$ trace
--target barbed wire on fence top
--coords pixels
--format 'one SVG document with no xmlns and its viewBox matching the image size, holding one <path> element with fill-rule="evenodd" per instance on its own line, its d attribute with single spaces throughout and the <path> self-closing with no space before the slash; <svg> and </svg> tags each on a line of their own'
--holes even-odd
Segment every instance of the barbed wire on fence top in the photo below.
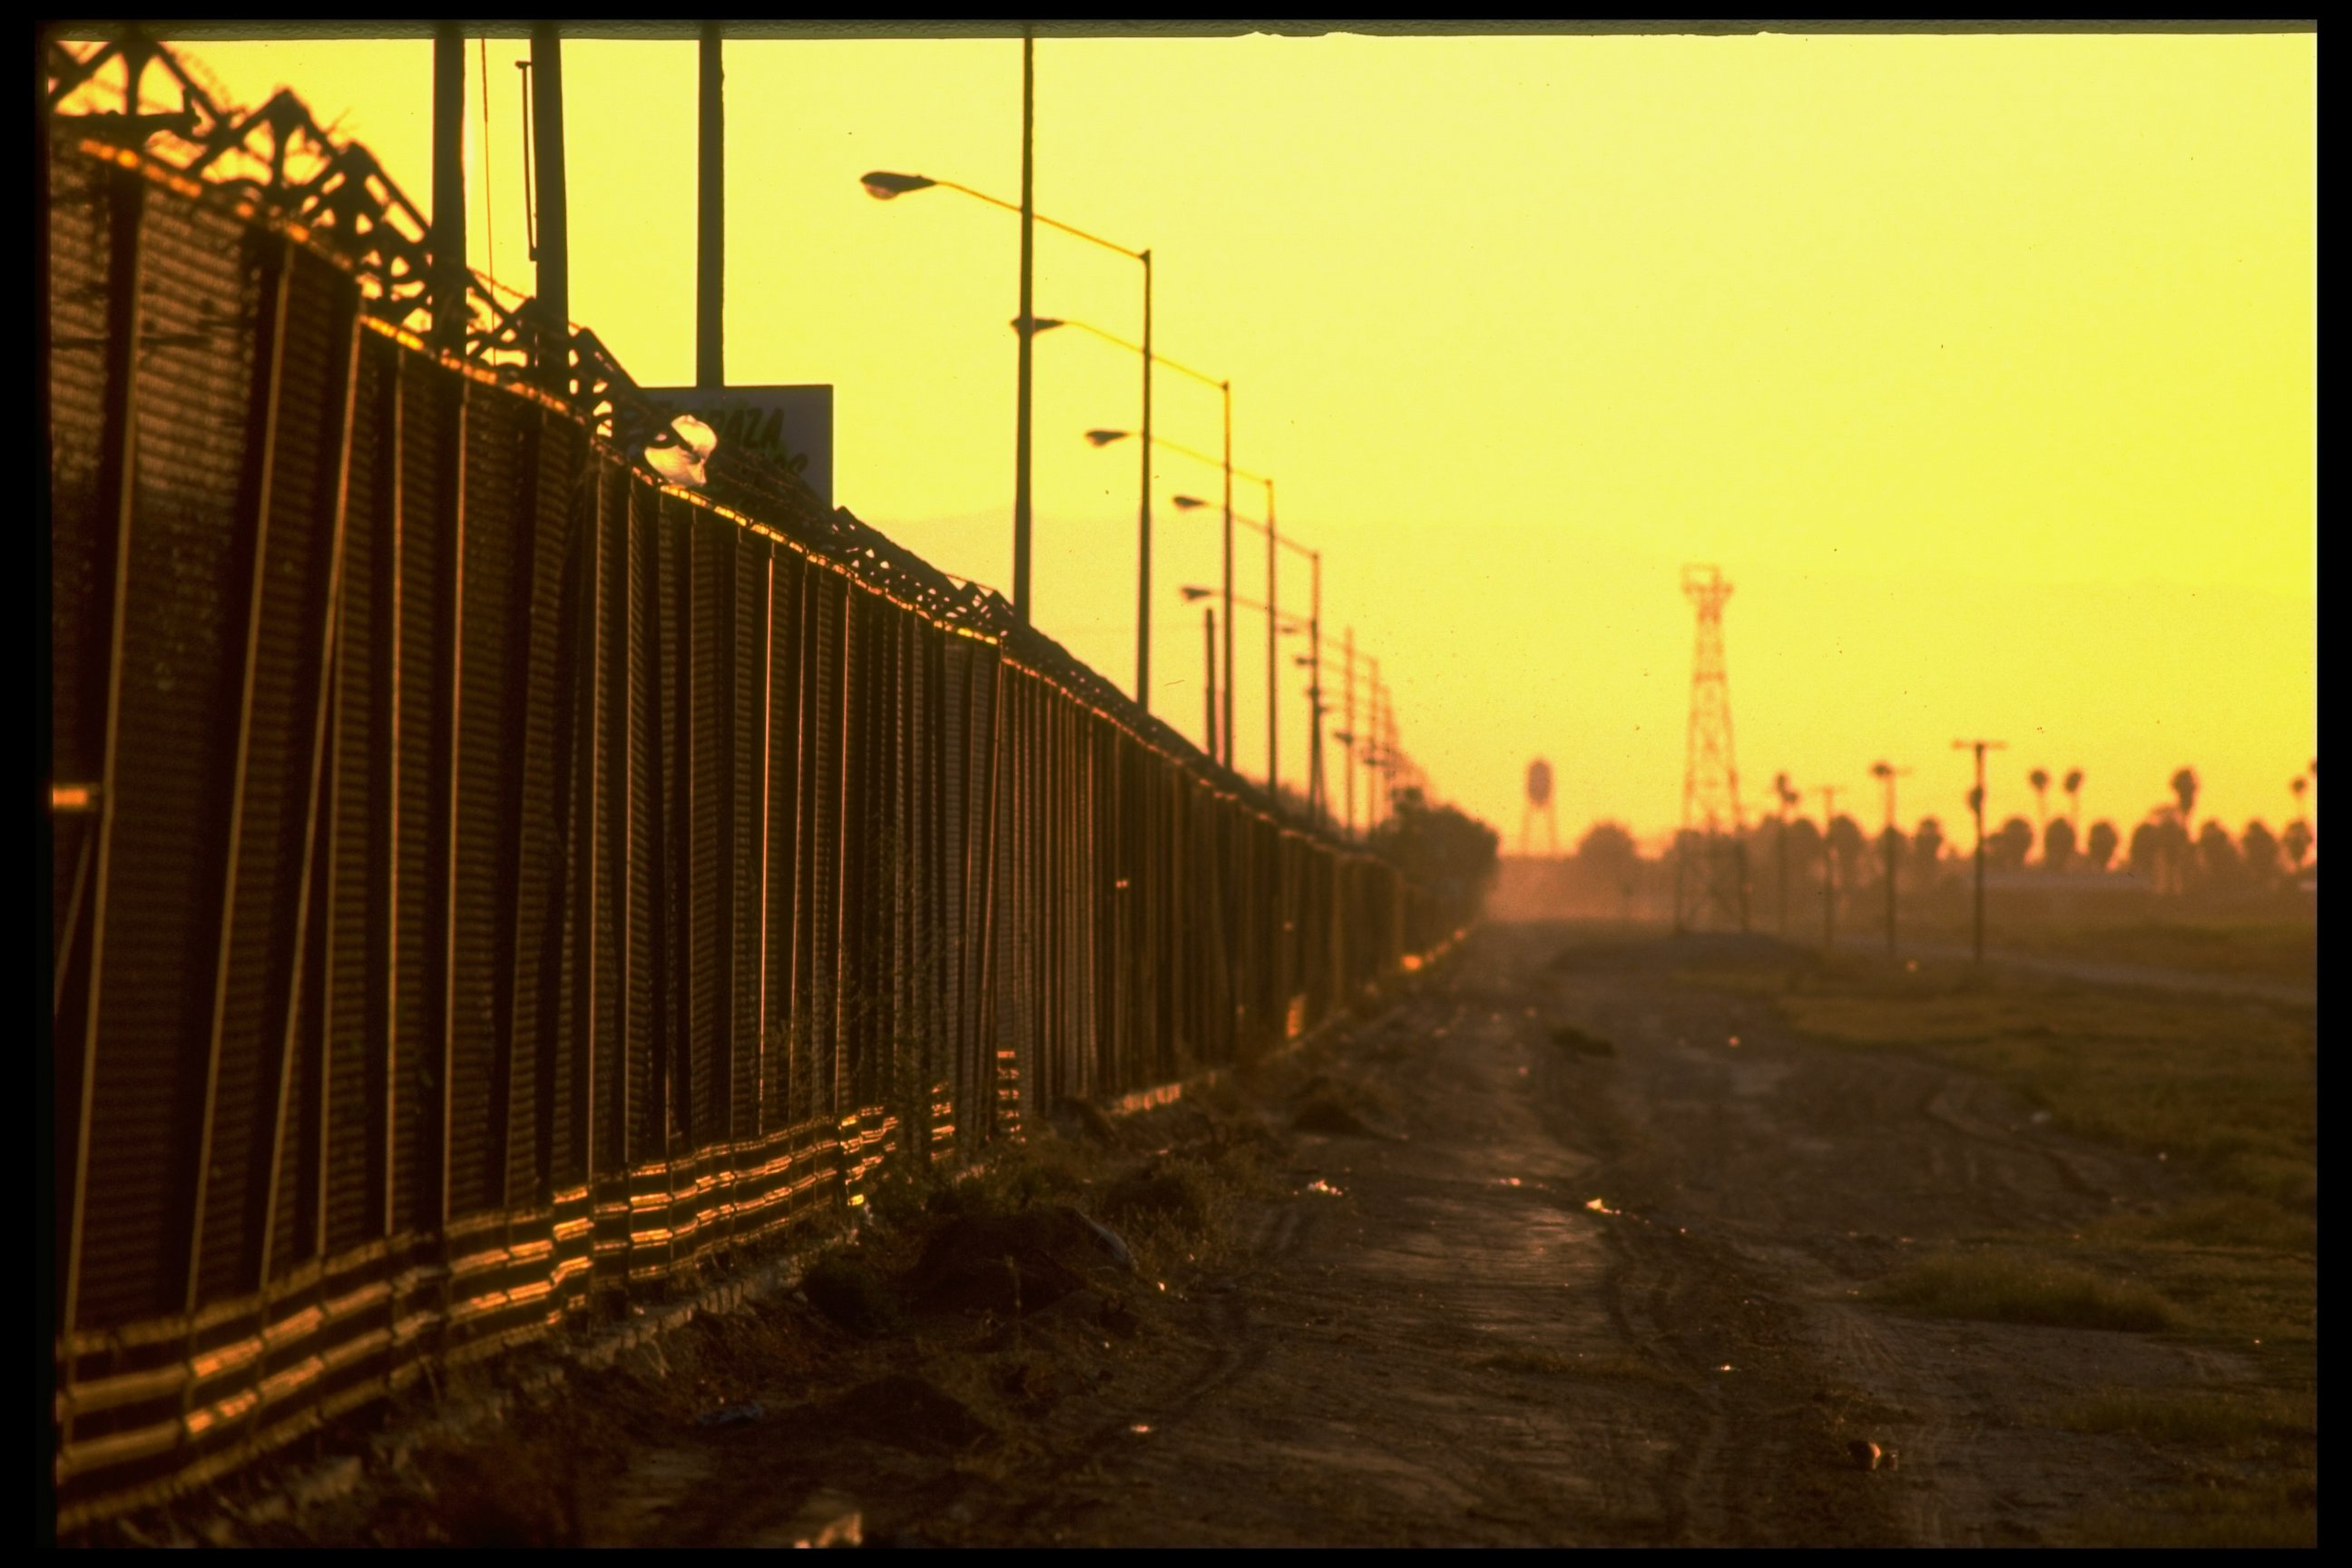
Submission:
<svg viewBox="0 0 2352 1568">
<path fill-rule="evenodd" d="M 47 112 L 110 144 L 142 153 L 257 210 L 302 224 L 311 239 L 352 266 L 368 314 L 427 345 L 436 342 L 437 302 L 432 224 L 362 142 L 336 137 L 292 90 L 281 88 L 256 110 L 225 106 L 217 82 L 133 23 L 81 49 L 52 37 L 44 41 Z M 699 462 L 699 492 L 841 566 L 859 580 L 940 622 L 992 640 L 1144 742 L 1167 752 L 1243 799 L 1264 795 L 1262 787 L 1231 772 L 1051 637 L 1021 620 L 1000 592 L 946 574 L 842 508 L 828 508 L 799 476 L 735 443 L 723 443 Z M 468 365 L 557 398 L 637 468 L 667 481 L 651 455 L 685 447 L 686 438 L 591 328 L 551 318 L 541 301 L 470 268 L 460 268 L 466 289 L 458 356 Z"/>
</svg>

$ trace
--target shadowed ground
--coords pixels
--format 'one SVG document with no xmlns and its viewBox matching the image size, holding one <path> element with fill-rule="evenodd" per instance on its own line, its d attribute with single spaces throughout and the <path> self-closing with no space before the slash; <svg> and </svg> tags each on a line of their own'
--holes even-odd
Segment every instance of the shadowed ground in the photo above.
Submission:
<svg viewBox="0 0 2352 1568">
<path fill-rule="evenodd" d="M 1341 1045 L 1296 1054 L 1141 1121 L 1070 1134 L 826 1262 L 806 1294 L 708 1323 L 509 1430 L 483 1458 L 436 1458 L 357 1489 L 345 1502 L 223 1538 L 780 1545 L 853 1510 L 869 1542 L 916 1544 L 1936 1544 L 2105 1542 L 2285 1543 L 2315 1540 L 2315 1342 L 2309 1011 L 2244 998 L 2135 998 L 2076 984 L 1822 960 L 1759 938 L 1612 939 L 1561 926 L 1499 926 Z M 1106 1219 L 1133 1249 L 1124 1260 L 1072 1214 Z"/>
</svg>

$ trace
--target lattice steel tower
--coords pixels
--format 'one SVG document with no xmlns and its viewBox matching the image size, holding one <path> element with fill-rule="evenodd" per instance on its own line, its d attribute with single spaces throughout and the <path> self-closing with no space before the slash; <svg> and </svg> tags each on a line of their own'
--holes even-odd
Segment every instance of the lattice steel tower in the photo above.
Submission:
<svg viewBox="0 0 2352 1568">
<path fill-rule="evenodd" d="M 1733 590 L 1716 565 L 1685 565 L 1682 577 L 1682 588 L 1696 608 L 1697 620 L 1689 713 L 1682 832 L 1676 853 L 1675 927 L 1682 931 L 1702 923 L 1745 931 L 1748 929 L 1744 823 L 1739 805 L 1722 627 L 1722 606 Z"/>
</svg>

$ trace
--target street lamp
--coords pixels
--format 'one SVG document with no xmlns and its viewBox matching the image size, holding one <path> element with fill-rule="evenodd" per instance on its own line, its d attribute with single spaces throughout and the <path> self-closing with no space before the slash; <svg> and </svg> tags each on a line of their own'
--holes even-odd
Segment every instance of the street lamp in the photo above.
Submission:
<svg viewBox="0 0 2352 1568">
<path fill-rule="evenodd" d="M 1346 628 L 1339 667 L 1343 677 L 1343 719 L 1347 728 L 1333 735 L 1342 745 L 1347 760 L 1346 790 L 1346 825 L 1351 837 L 1356 831 L 1356 770 L 1360 756 L 1370 772 L 1379 756 L 1373 735 L 1358 727 L 1357 675 L 1360 668 L 1366 672 L 1366 690 L 1371 705 L 1365 728 L 1377 731 L 1381 693 L 1378 659 L 1357 652 L 1351 626 Z M 1368 797 L 1367 832 L 1370 826 L 1370 801 Z"/>
<path fill-rule="evenodd" d="M 1160 439 L 1152 439 L 1151 444 L 1225 471 L 1225 766 L 1233 766 L 1233 480 L 1236 475 L 1265 486 L 1265 518 L 1271 522 L 1275 514 L 1275 481 L 1233 465 L 1233 381 L 1216 381 L 1217 392 L 1225 394 L 1225 455 L 1222 459 Z M 1129 430 L 1087 430 L 1087 439 L 1101 447 L 1129 437 Z M 1209 502 L 1181 498 L 1175 502 L 1182 511 Z M 1267 569 L 1267 593 L 1273 593 L 1273 572 Z M 1267 542 L 1265 552 L 1271 561 L 1276 549 Z M 1210 381 L 1193 369 L 1185 369 L 1185 374 Z M 1267 648 L 1267 658 L 1273 658 L 1273 648 Z"/>
<path fill-rule="evenodd" d="M 1221 761 L 1232 767 L 1234 624 L 1232 480 L 1237 476 L 1256 479 L 1268 486 L 1270 504 L 1272 480 L 1235 468 L 1232 462 L 1232 403 L 1230 380 L 1215 382 L 1223 399 L 1223 458 L 1214 458 L 1184 447 L 1156 438 L 1150 443 L 1222 468 L 1223 476 L 1223 580 L 1224 601 L 1223 663 L 1226 673 L 1222 726 L 1224 752 Z M 1098 447 L 1129 437 L 1130 432 L 1109 430 L 1089 430 L 1087 438 Z M 1182 510 L 1209 504 L 1191 498 L 1179 498 L 1177 503 Z M 1208 379 L 1197 372 L 1185 373 Z"/>
<path fill-rule="evenodd" d="M 1033 340 L 1037 332 L 1060 322 L 1039 321 L 1033 310 L 1033 226 L 1038 222 L 1136 260 L 1143 267 L 1142 421 L 1147 435 L 1151 425 L 1151 382 L 1152 262 L 1150 250 L 1134 250 L 1075 226 L 1035 214 L 1034 203 L 1034 38 L 1024 37 L 1023 197 L 1017 205 L 956 182 L 913 174 L 873 170 L 861 177 L 864 189 L 879 201 L 930 188 L 950 188 L 1022 216 L 1019 310 L 1014 323 L 1018 340 L 1013 595 L 1016 616 L 1025 624 L 1031 620 L 1032 447 Z M 1139 656 L 1136 699 L 1149 710 L 1149 624 L 1150 544 L 1150 471 L 1148 448 L 1144 461 L 1144 491 L 1139 512 Z"/>
<path fill-rule="evenodd" d="M 1232 520 L 1263 533 L 1267 538 L 1269 596 L 1274 593 L 1273 560 L 1277 542 L 1307 559 L 1310 566 L 1310 613 L 1308 625 L 1312 645 L 1310 701 L 1312 710 L 1309 740 L 1308 800 L 1318 825 L 1327 806 L 1321 744 L 1322 691 L 1319 684 L 1322 663 L 1320 635 L 1320 552 L 1307 547 L 1287 536 L 1278 536 L 1272 523 L 1273 480 L 1261 478 L 1267 493 L 1269 518 L 1264 524 L 1236 514 Z M 1201 498 L 1181 495 L 1171 498 L 1178 510 L 1195 510 L 1211 504 Z M 1272 777 L 1272 718 L 1269 714 L 1269 770 Z M 1274 656 L 1269 643 L 1269 659 Z"/>
<path fill-rule="evenodd" d="M 1268 654 L 1266 689 L 1269 709 L 1268 728 L 1269 748 L 1267 787 L 1269 796 L 1276 804 L 1276 816 L 1280 815 L 1275 757 L 1272 748 L 1276 731 L 1278 697 L 1277 685 L 1278 658 L 1275 652 L 1276 637 L 1313 631 L 1312 623 L 1282 613 L 1268 604 L 1238 596 L 1227 596 L 1227 604 L 1262 613 L 1267 616 Z M 1220 592 L 1204 586 L 1187 585 L 1179 590 L 1187 602 L 1198 602 Z M 1225 690 L 1228 713 L 1233 685 L 1229 667 Z"/>
<path fill-rule="evenodd" d="M 1141 458 L 1148 489 L 1151 449 L 1155 447 L 1174 451 L 1223 469 L 1225 525 L 1223 539 L 1223 579 L 1225 592 L 1223 659 L 1226 673 L 1224 706 L 1222 727 L 1223 752 L 1220 760 L 1232 766 L 1233 586 L 1232 481 L 1236 473 L 1257 479 L 1234 468 L 1232 461 L 1232 394 L 1230 379 L 1220 379 L 1164 356 L 1158 362 L 1219 391 L 1223 401 L 1223 457 L 1218 459 L 1151 436 L 1148 423 L 1144 426 Z M 1099 449 L 1135 433 L 1112 429 L 1093 429 L 1086 432 L 1087 439 Z M 1142 352 L 1138 346 L 1081 321 L 1055 321 L 1055 325 L 1072 325 L 1133 352 Z"/>
</svg>

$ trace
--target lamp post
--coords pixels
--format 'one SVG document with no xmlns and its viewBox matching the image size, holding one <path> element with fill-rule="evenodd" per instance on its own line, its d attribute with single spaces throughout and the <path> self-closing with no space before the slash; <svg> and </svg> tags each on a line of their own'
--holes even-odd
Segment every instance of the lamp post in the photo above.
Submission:
<svg viewBox="0 0 2352 1568">
<path fill-rule="evenodd" d="M 1896 891 L 1895 881 L 1897 867 L 1895 814 L 1896 780 L 1914 772 L 1908 768 L 1896 769 L 1884 760 L 1873 763 L 1871 772 L 1883 782 L 1885 792 L 1885 826 L 1882 837 L 1882 847 L 1886 890 L 1886 932 L 1888 955 L 1894 956 L 1896 950 Z"/>
<path fill-rule="evenodd" d="M 1224 702 L 1222 725 L 1211 727 L 1223 736 L 1223 750 L 1216 759 L 1231 768 L 1233 721 L 1233 545 L 1232 480 L 1236 475 L 1259 480 L 1263 478 L 1234 468 L 1232 462 L 1232 393 L 1230 380 L 1217 378 L 1162 355 L 1158 363 L 1218 390 L 1223 403 L 1223 457 L 1213 458 L 1185 447 L 1153 437 L 1147 423 L 1142 433 L 1142 463 L 1148 489 L 1152 447 L 1174 451 L 1223 470 L 1224 521 L 1223 543 Z M 1040 330 L 1067 324 L 1132 352 L 1144 352 L 1140 347 L 1082 321 L 1055 320 L 1041 324 Z M 1098 427 L 1086 432 L 1087 440 L 1098 447 L 1132 437 L 1136 432 Z M 1142 625 L 1148 633 L 1148 614 Z"/>
<path fill-rule="evenodd" d="M 1205 751 L 1213 759 L 1217 754 L 1218 717 L 1216 698 L 1217 687 L 1215 629 L 1215 609 L 1213 605 L 1203 605 L 1204 649 L 1204 725 Z"/>
<path fill-rule="evenodd" d="M 1344 630 L 1344 648 L 1345 721 L 1349 731 L 1342 737 L 1348 758 L 1347 788 L 1347 827 L 1351 837 L 1355 830 L 1355 752 L 1353 748 L 1355 718 L 1355 654 L 1351 625 Z"/>
<path fill-rule="evenodd" d="M 1393 790 L 1392 763 L 1397 752 L 1383 737 L 1390 734 L 1393 716 L 1385 710 L 1386 694 L 1380 679 L 1378 658 L 1355 653 L 1351 628 L 1348 628 L 1345 661 L 1348 729 L 1336 736 L 1347 750 L 1349 763 L 1347 792 L 1349 833 L 1355 830 L 1355 768 L 1360 753 L 1368 774 L 1381 772 Z M 1367 671 L 1368 710 L 1362 729 L 1356 722 L 1355 673 L 1360 665 Z M 1368 777 L 1364 831 L 1368 836 L 1377 825 L 1379 796 L 1373 794 Z"/>
<path fill-rule="evenodd" d="M 1271 479 L 1233 469 L 1231 473 L 1257 480 L 1265 487 L 1268 511 L 1263 523 L 1232 512 L 1228 504 L 1226 514 L 1228 531 L 1235 521 L 1263 533 L 1266 541 L 1266 579 L 1269 602 L 1278 602 L 1276 565 L 1277 545 L 1286 546 L 1308 559 L 1311 568 L 1313 612 L 1307 624 L 1319 670 L 1319 552 L 1278 534 L 1274 519 L 1275 483 Z M 1275 787 L 1277 777 L 1276 717 L 1273 704 L 1273 669 L 1276 660 L 1273 627 L 1269 621 L 1267 650 L 1269 700 L 1267 720 L 1269 790 Z M 1211 504 L 1202 498 L 1181 495 L 1171 499 L 1180 510 L 1196 510 Z M 1308 786 L 1310 808 L 1315 805 L 1319 763 L 1318 755 L 1310 762 Z M 1313 699 L 1319 710 L 1320 695 L 1318 672 Z M 1228 670 L 1228 692 L 1232 679 Z"/>
<path fill-rule="evenodd" d="M 1277 699 L 1276 671 L 1279 660 L 1271 655 L 1275 639 L 1278 635 L 1292 635 L 1310 629 L 1307 623 L 1284 614 L 1268 604 L 1233 595 L 1227 602 L 1237 607 L 1259 611 L 1267 616 L 1270 656 L 1267 669 L 1267 696 L 1270 716 Z M 1198 602 L 1218 592 L 1203 586 L 1187 585 L 1179 590 L 1188 602 Z M 1276 776 L 1270 753 L 1267 789 L 1277 818 L 1280 815 Z M 1230 668 L 1224 689 L 1227 710 L 1229 714 L 1232 685 Z M 1269 719 L 1269 740 L 1275 725 Z M 1231 626 L 1229 621 L 1225 630 L 1230 640 Z"/>
<path fill-rule="evenodd" d="M 1019 312 L 1014 323 L 1019 341 L 1017 392 L 1013 598 L 1016 616 L 1024 623 L 1031 621 L 1032 442 L 1032 355 L 1034 334 L 1062 322 L 1039 321 L 1033 310 L 1033 226 L 1040 223 L 1136 260 L 1143 267 L 1143 424 L 1148 434 L 1151 419 L 1151 301 L 1152 263 L 1150 250 L 1136 250 L 1034 211 L 1034 39 L 1024 36 L 1024 76 L 1023 193 L 1018 205 L 950 180 L 877 170 L 861 177 L 866 191 L 880 201 L 930 188 L 950 189 L 1022 216 L 1022 235 Z M 1139 522 L 1140 557 L 1138 700 L 1149 708 L 1149 629 L 1150 520 L 1148 446 Z"/>
</svg>

